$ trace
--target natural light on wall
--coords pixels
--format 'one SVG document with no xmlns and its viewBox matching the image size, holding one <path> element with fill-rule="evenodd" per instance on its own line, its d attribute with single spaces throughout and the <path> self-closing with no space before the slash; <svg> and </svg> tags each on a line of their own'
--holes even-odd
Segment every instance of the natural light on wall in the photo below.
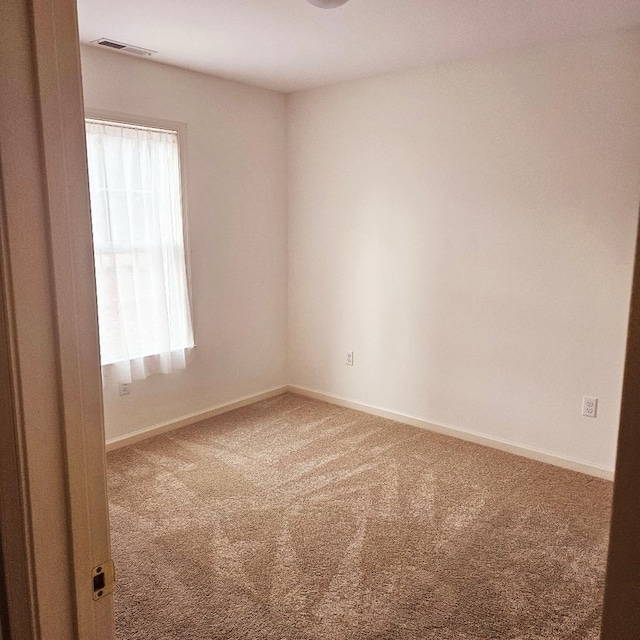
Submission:
<svg viewBox="0 0 640 640">
<path fill-rule="evenodd" d="M 90 119 L 86 123 L 87 144 L 95 261 L 101 357 L 104 378 L 125 383 L 156 373 L 169 373 L 175 369 L 185 367 L 188 352 L 194 345 L 186 272 L 178 135 L 175 131 Z"/>
</svg>

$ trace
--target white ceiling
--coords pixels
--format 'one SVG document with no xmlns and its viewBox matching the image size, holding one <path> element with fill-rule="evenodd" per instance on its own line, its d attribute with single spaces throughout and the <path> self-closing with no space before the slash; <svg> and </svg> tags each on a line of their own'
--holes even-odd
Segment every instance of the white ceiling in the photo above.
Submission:
<svg viewBox="0 0 640 640">
<path fill-rule="evenodd" d="M 320 9 L 302 0 L 78 0 L 81 41 L 86 43 L 102 37 L 158 51 L 153 60 L 287 92 L 450 60 L 473 57 L 543 42 L 640 24 L 640 0 L 352 0 L 342 7 L 328 10 Z"/>
</svg>

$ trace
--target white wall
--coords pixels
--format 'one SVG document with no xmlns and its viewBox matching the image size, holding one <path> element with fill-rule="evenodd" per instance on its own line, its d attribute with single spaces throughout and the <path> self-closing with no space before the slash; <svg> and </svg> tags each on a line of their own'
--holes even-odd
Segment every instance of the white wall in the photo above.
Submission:
<svg viewBox="0 0 640 640">
<path fill-rule="evenodd" d="M 285 96 L 277 93 L 85 46 L 82 51 L 83 76 L 86 107 L 187 123 L 188 214 L 191 255 L 194 330 L 196 343 L 195 360 L 186 370 L 170 375 L 159 375 L 131 384 L 131 395 L 120 398 L 115 387 L 105 388 L 105 414 L 108 439 L 199 411 L 286 383 L 287 274 L 285 162 Z"/>
<path fill-rule="evenodd" d="M 634 30 L 467 62 L 436 66 L 287 96 L 94 48 L 82 48 L 86 106 L 187 123 L 188 190 L 196 359 L 184 372 L 133 383 L 130 396 L 118 397 L 116 387 L 104 389 L 108 439 L 289 383 L 601 466 L 613 468 L 640 173 L 640 31 Z M 601 398 L 596 421 L 579 415 L 583 394 Z M 345 350 L 355 350 L 355 367 L 344 366 Z M 287 369 L 287 321 L 289 325 L 289 373 Z"/>
<path fill-rule="evenodd" d="M 607 468 L 614 465 L 640 174 L 640 31 L 635 30 L 473 61 L 432 67 L 295 94 L 288 100 L 289 253 L 289 362 L 291 383 Z M 583 394 L 600 398 L 598 419 L 580 416 Z M 355 367 L 344 366 L 346 349 L 355 350 Z"/>
</svg>

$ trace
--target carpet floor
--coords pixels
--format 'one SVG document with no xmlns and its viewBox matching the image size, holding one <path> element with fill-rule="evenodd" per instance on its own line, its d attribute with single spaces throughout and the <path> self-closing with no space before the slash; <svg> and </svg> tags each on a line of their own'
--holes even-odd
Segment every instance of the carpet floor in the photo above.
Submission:
<svg viewBox="0 0 640 640">
<path fill-rule="evenodd" d="M 388 640 L 594 640 L 598 639 L 612 488 L 611 483 L 369 415 L 293 395 L 285 394 L 108 454 L 113 553 L 117 568 L 116 615 L 119 640 Z"/>
</svg>

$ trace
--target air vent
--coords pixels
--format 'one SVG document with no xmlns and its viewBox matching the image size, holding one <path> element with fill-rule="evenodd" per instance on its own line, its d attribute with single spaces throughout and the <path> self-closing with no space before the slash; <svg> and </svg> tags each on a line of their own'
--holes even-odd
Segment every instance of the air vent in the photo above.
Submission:
<svg viewBox="0 0 640 640">
<path fill-rule="evenodd" d="M 90 43 L 96 45 L 97 45 L 143 57 L 148 57 L 158 52 L 156 51 L 150 50 L 105 38 L 101 38 Z"/>
</svg>

